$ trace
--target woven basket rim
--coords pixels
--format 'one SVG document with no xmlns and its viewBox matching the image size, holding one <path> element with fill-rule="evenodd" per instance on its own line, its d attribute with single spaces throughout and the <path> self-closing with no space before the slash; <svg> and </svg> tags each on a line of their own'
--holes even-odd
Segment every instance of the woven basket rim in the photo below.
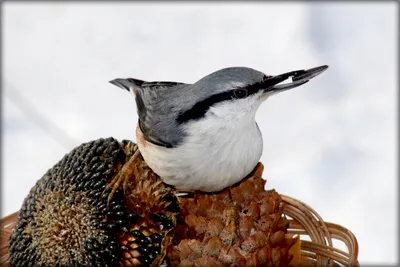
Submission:
<svg viewBox="0 0 400 267">
<path fill-rule="evenodd" d="M 292 219 L 288 219 L 289 223 L 288 234 L 299 235 L 301 240 L 301 251 L 302 263 L 311 264 L 317 266 L 338 266 L 342 265 L 349 266 L 359 266 L 358 259 L 358 253 L 359 249 L 357 240 L 354 234 L 346 228 L 337 224 L 325 222 L 319 214 L 308 205 L 301 201 L 285 195 L 280 194 L 283 202 L 283 214 Z M 346 245 L 348 252 L 335 248 L 333 244 L 334 239 L 341 241 Z M 308 236 L 312 241 L 302 240 L 300 236 Z"/>
</svg>

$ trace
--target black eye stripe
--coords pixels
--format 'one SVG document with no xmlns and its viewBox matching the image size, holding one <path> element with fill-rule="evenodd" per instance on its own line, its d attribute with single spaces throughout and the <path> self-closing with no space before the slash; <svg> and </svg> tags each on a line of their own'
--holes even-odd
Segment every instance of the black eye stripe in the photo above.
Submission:
<svg viewBox="0 0 400 267">
<path fill-rule="evenodd" d="M 232 90 L 216 94 L 209 97 L 197 103 L 191 108 L 187 110 L 180 114 L 177 118 L 177 123 L 183 123 L 187 122 L 191 120 L 196 120 L 201 118 L 204 116 L 211 106 L 217 103 L 234 99 L 240 98 L 244 98 L 253 94 L 257 93 L 262 87 L 262 83 L 257 83 L 241 88 L 236 88 Z"/>
<path fill-rule="evenodd" d="M 191 120 L 196 120 L 202 117 L 203 117 L 210 107 L 216 103 L 232 99 L 232 94 L 230 90 L 229 92 L 225 92 L 213 95 L 197 103 L 191 108 L 182 113 L 177 117 L 177 121 L 178 123 L 182 123 L 187 122 Z"/>
</svg>

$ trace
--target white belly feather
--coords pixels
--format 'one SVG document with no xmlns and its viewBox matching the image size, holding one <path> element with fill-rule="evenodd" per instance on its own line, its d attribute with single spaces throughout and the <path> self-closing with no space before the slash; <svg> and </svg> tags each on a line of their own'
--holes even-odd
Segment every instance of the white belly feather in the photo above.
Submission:
<svg viewBox="0 0 400 267">
<path fill-rule="evenodd" d="M 254 120 L 247 120 L 240 122 L 221 123 L 219 120 L 213 121 L 208 120 L 204 123 L 198 122 L 187 125 L 186 131 L 188 135 L 183 144 L 175 148 L 168 148 L 160 147 L 144 142 L 143 138 L 138 137 L 138 146 L 145 160 L 152 169 L 168 184 L 174 185 L 177 188 L 183 190 L 199 190 L 209 192 L 221 190 L 239 181 L 252 171 L 259 160 L 261 156 L 263 146 L 261 134 Z"/>
</svg>

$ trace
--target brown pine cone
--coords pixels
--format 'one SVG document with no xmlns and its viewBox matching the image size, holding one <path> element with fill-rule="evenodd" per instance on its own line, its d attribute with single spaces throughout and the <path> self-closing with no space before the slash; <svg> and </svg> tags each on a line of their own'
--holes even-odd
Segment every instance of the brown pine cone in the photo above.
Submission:
<svg viewBox="0 0 400 267">
<path fill-rule="evenodd" d="M 297 240 L 286 235 L 288 224 L 287 220 L 282 214 L 282 205 L 281 198 L 274 190 L 264 191 L 266 181 L 261 178 L 263 167 L 260 162 L 251 175 L 237 185 L 217 193 L 208 194 L 196 193 L 194 197 L 180 198 L 180 205 L 181 211 L 174 234 L 174 245 L 168 248 L 168 256 L 169 265 L 176 266 L 289 266 L 293 257 L 289 250 Z"/>
</svg>

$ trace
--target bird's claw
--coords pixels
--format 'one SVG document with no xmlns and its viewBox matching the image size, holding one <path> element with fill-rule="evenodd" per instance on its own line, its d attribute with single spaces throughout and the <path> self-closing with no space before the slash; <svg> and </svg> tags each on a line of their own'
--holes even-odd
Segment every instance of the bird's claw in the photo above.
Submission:
<svg viewBox="0 0 400 267">
<path fill-rule="evenodd" d="M 103 192 L 101 197 L 104 197 L 106 192 L 111 189 L 111 191 L 108 195 L 107 202 L 107 207 L 108 207 L 115 193 L 118 189 L 120 186 L 120 185 L 124 179 L 120 172 L 119 174 L 116 175 L 106 187 Z M 125 180 L 124 183 L 125 185 Z"/>
<path fill-rule="evenodd" d="M 195 198 L 196 194 L 196 191 L 194 190 L 176 190 L 175 196 L 178 197 L 191 197 Z"/>
<path fill-rule="evenodd" d="M 128 191 L 129 187 L 129 180 L 132 173 L 136 176 L 135 169 L 136 160 L 140 154 L 139 150 L 136 150 L 135 152 L 129 160 L 125 164 L 122 168 L 120 172 L 116 175 L 106 187 L 104 191 L 103 192 L 101 197 L 104 197 L 104 195 L 107 191 L 111 189 L 111 191 L 108 196 L 107 201 L 107 207 L 108 207 L 115 193 L 119 188 L 122 182 L 122 186 L 124 194 Z"/>
</svg>

